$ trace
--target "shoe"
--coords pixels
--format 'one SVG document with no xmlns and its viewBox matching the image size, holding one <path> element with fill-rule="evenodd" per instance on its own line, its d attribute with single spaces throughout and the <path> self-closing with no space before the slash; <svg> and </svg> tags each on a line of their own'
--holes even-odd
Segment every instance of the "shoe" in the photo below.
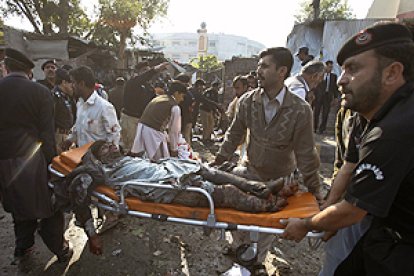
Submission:
<svg viewBox="0 0 414 276">
<path fill-rule="evenodd" d="M 258 264 L 259 263 L 255 264 L 254 264 L 246 268 L 251 272 L 251 275 L 254 276 L 268 276 L 269 274 L 267 272 L 265 265 L 261 264 L 262 263 Z"/>
<path fill-rule="evenodd" d="M 16 249 L 15 250 L 14 257 L 11 263 L 11 265 L 18 265 L 20 264 L 29 258 L 34 251 L 34 246 L 32 246 L 24 250 Z"/>
<path fill-rule="evenodd" d="M 113 228 L 118 224 L 119 220 L 119 215 L 110 213 L 111 212 L 106 212 L 105 215 L 105 219 L 102 224 L 100 228 L 97 229 L 97 232 L 99 235 Z"/>
<path fill-rule="evenodd" d="M 63 249 L 61 254 L 57 255 L 58 261 L 58 263 L 63 263 L 68 262 L 71 258 L 73 254 L 73 249 L 72 249 L 68 246 Z"/>
</svg>

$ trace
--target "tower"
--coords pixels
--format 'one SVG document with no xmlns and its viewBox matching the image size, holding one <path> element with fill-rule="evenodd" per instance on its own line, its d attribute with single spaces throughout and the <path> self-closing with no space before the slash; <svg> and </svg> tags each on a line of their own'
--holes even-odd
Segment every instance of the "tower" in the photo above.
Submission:
<svg viewBox="0 0 414 276">
<path fill-rule="evenodd" d="M 206 56 L 207 54 L 208 37 L 207 34 L 206 23 L 204 22 L 202 22 L 200 26 L 201 28 L 197 30 L 198 36 L 198 56 Z"/>
</svg>

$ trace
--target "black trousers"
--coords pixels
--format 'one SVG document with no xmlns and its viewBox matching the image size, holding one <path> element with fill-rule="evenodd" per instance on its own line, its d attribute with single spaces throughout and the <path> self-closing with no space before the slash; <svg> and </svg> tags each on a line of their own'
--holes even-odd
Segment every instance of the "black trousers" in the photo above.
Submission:
<svg viewBox="0 0 414 276">
<path fill-rule="evenodd" d="M 15 250 L 14 254 L 16 257 L 23 256 L 26 250 L 33 246 L 35 241 L 34 234 L 37 229 L 40 236 L 45 244 L 49 249 L 53 253 L 58 256 L 62 254 L 65 246 L 64 233 L 64 217 L 62 212 L 57 212 L 52 216 L 47 218 L 30 220 L 18 220 L 13 216 L 14 221 L 15 243 Z"/>
<path fill-rule="evenodd" d="M 324 92 L 319 92 L 324 94 L 319 95 L 315 102 L 314 109 L 314 131 L 318 130 L 318 125 L 319 127 L 319 131 L 322 132 L 326 130 L 328 116 L 330 111 L 331 104 L 332 98 L 328 93 Z M 319 119 L 321 112 L 322 110 L 322 118 L 320 126 L 319 124 Z"/>
<path fill-rule="evenodd" d="M 350 254 L 336 269 L 334 276 L 346 276 L 350 275 L 355 276 L 414 276 L 414 243 L 398 239 L 385 227 L 379 227 L 374 224 L 358 242 Z"/>
</svg>

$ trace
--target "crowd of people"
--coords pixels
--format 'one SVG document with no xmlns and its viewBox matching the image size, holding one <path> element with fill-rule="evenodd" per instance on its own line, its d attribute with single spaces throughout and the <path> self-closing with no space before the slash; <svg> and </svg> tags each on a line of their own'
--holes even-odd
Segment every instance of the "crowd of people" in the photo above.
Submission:
<svg viewBox="0 0 414 276">
<path fill-rule="evenodd" d="M 297 76 L 290 76 L 295 56 L 285 47 L 268 48 L 260 53 L 256 71 L 236 76 L 233 80 L 234 99 L 225 107 L 218 99 L 220 82 L 208 84 L 199 78 L 192 85 L 190 75 L 180 74 L 172 78 L 159 77 L 167 66 L 167 61 L 151 67 L 147 61 L 137 64 L 134 75 L 127 80 L 121 76 L 116 79 L 114 88 L 107 90 L 98 83 L 92 70 L 87 65 L 75 68 L 59 67 L 54 60 L 48 60 L 41 66 L 46 78 L 37 82 L 31 81 L 33 62 L 19 51 L 7 47 L 3 64 L 6 75 L 0 80 L 0 114 L 0 198 L 5 210 L 12 214 L 16 241 L 14 256 L 18 258 L 25 256 L 34 243 L 34 233 L 37 228 L 44 242 L 60 261 L 66 261 L 70 256 L 69 243 L 63 238 L 64 228 L 62 211 L 54 209 L 50 200 L 52 192 L 48 186 L 47 166 L 55 155 L 72 147 L 79 147 L 92 142 L 104 141 L 113 145 L 122 154 L 158 162 L 166 157 L 179 157 L 179 145 L 182 140 L 191 145 L 198 120 L 202 126 L 202 142 L 206 147 L 212 144 L 218 116 L 223 122 L 225 135 L 215 159 L 208 166 L 219 166 L 232 159 L 239 146 L 245 147 L 246 159 L 233 169 L 232 173 L 245 179 L 266 183 L 289 176 L 295 171 L 299 171 L 305 187 L 320 203 L 322 211 L 313 217 L 302 219 L 291 218 L 282 222 L 287 226 L 282 238 L 299 241 L 311 230 L 326 231 L 326 258 L 320 275 L 413 275 L 414 267 L 411 261 L 414 257 L 414 199 L 412 183 L 413 165 L 412 141 L 414 133 L 409 125 L 413 122 L 414 41 L 409 29 L 400 23 L 380 23 L 363 30 L 347 41 L 338 53 L 337 60 L 343 71 L 339 77 L 333 71 L 334 61 L 316 61 L 307 47 L 300 48 L 296 55 L 303 67 Z M 326 133 L 329 112 L 340 102 L 342 106 L 338 112 L 336 128 L 337 150 L 332 188 L 327 198 L 322 194 L 319 173 L 320 162 L 315 143 L 315 133 Z M 256 275 L 265 274 L 264 260 L 275 236 L 263 234 L 259 239 L 257 262 L 250 268 Z M 234 253 L 237 247 L 249 240 L 248 233 L 232 233 L 233 241 L 228 253 Z M 99 254 L 101 250 L 96 240 L 90 239 L 93 252 Z"/>
</svg>

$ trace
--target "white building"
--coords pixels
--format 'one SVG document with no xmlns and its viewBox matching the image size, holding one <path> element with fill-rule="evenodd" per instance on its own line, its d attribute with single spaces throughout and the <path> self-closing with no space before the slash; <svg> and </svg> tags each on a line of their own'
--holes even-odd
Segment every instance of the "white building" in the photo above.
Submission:
<svg viewBox="0 0 414 276">
<path fill-rule="evenodd" d="M 367 14 L 367 18 L 396 18 L 400 19 L 407 18 L 414 18 L 414 0 L 374 0 Z"/>
<path fill-rule="evenodd" d="M 217 56 L 218 60 L 222 61 L 230 59 L 234 56 L 241 57 L 250 57 L 254 55 L 258 55 L 260 51 L 264 49 L 265 45 L 242 36 L 231 35 L 220 33 L 217 34 L 213 33 L 207 33 L 208 40 L 207 41 L 207 54 L 211 54 Z M 184 63 L 188 62 L 193 58 L 197 57 L 198 49 L 198 45 L 199 33 L 165 33 L 163 34 L 153 34 L 153 39 L 152 43 L 154 48 L 159 49 L 164 53 L 165 57 Z"/>
</svg>

